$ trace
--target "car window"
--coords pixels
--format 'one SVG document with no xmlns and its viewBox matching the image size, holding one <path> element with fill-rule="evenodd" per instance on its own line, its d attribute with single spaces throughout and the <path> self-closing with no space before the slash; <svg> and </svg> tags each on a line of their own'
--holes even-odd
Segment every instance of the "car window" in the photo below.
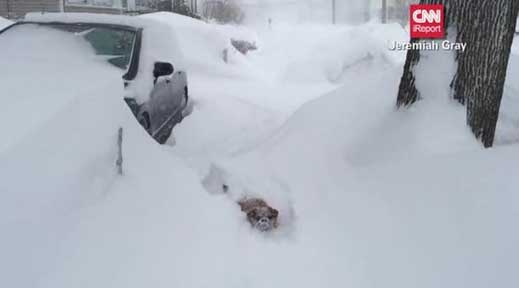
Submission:
<svg viewBox="0 0 519 288">
<path fill-rule="evenodd" d="M 135 33 L 130 31 L 120 30 L 109 28 L 99 27 L 101 28 L 94 28 L 84 33 L 84 38 L 92 45 L 97 55 L 106 57 L 107 61 L 117 67 L 126 70 L 129 65 L 132 53 L 135 37 Z"/>
</svg>

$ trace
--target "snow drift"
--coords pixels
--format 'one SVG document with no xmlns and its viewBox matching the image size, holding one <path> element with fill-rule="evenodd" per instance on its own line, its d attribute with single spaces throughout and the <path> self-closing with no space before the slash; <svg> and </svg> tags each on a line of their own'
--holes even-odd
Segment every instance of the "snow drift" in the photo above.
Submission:
<svg viewBox="0 0 519 288">
<path fill-rule="evenodd" d="M 277 80 L 281 81 L 301 83 L 314 82 L 340 84 L 348 70 L 356 69 L 361 73 L 398 65 L 405 61 L 405 53 L 392 51 L 388 49 L 390 41 L 406 41 L 408 36 L 404 30 L 397 24 L 384 25 L 370 24 L 357 27 L 345 26 L 301 25 L 296 26 L 286 25 L 278 25 L 271 31 L 265 31 L 264 45 L 258 56 L 268 56 L 261 57 L 261 61 L 270 60 L 267 64 L 271 67 L 279 67 L 272 71 L 265 71 L 269 73 L 278 72 L 273 76 Z M 359 71 L 358 67 L 364 67 L 366 71 Z"/>
<path fill-rule="evenodd" d="M 192 90 L 198 103 L 193 114 L 176 131 L 177 147 L 159 147 L 148 138 L 118 96 L 121 90 L 105 90 L 82 97 L 70 96 L 73 86 L 63 89 L 64 95 L 29 93 L 31 101 L 57 112 L 46 115 L 31 105 L 12 106 L 17 115 L 35 114 L 41 121 L 27 124 L 23 133 L 2 125 L 2 135 L 17 136 L 0 150 L 0 173 L 8 180 L 0 185 L 1 252 L 0 271 L 8 271 L 0 279 L 0 287 L 331 287 L 471 287 L 480 288 L 516 286 L 519 233 L 511 228 L 519 216 L 518 179 L 513 174 L 519 160 L 517 145 L 484 151 L 465 126 L 463 109 L 448 99 L 445 91 L 427 91 L 428 97 L 407 111 L 394 111 L 395 95 L 402 68 L 401 56 L 385 51 L 385 44 L 362 34 L 400 33 L 393 27 L 359 27 L 335 32 L 327 39 L 320 34 L 327 29 L 282 29 L 263 35 L 264 49 L 246 59 L 256 71 L 269 71 L 240 78 L 224 69 L 206 72 L 219 58 L 213 50 L 206 51 L 197 45 L 224 42 L 203 38 L 210 24 L 199 29 L 191 21 L 186 27 L 184 52 L 197 48 L 208 63 L 188 58 L 187 65 L 193 67 Z M 279 233 L 263 234 L 252 231 L 234 200 L 245 193 L 263 197 L 280 209 L 285 221 Z M 124 177 L 114 175 L 115 129 L 120 126 L 125 128 Z M 312 47 L 291 59 L 281 55 L 285 46 L 298 41 Z M 110 79 L 108 68 L 97 62 L 82 65 L 87 73 L 95 73 Z M 224 181 L 233 189 L 230 195 L 208 193 Z M 449 72 L 449 54 L 429 59 L 443 65 L 441 72 Z M 305 66 L 305 59 L 311 59 L 304 68 L 316 70 L 315 74 L 290 75 Z M 18 103 L 18 97 L 1 94 L 5 103 Z M 200 184 L 210 166 L 212 183 Z M 11 89 L 29 89 L 20 78 Z M 363 42 L 369 43 L 371 58 L 362 53 Z M 67 83 L 82 84 L 85 79 L 68 79 Z M 272 129 L 282 118 L 288 120 L 278 129 Z M 341 75 L 332 85 L 328 75 Z M 104 103 L 93 117 L 89 111 Z M 58 100 L 37 102 L 42 97 Z M 316 55 L 321 46 L 326 55 Z M 238 73 L 246 66 L 236 65 Z M 335 91 L 322 94 L 335 86 Z"/>
<path fill-rule="evenodd" d="M 436 63 L 436 69 L 428 71 L 421 67 L 419 84 L 425 98 L 409 109 L 400 111 L 395 110 L 396 93 L 402 70 L 403 62 L 386 60 L 391 56 L 384 53 L 373 53 L 373 58 L 349 67 L 342 72 L 340 88 L 302 106 L 267 140 L 236 153 L 229 159 L 213 159 L 206 168 L 200 168 L 208 191 L 217 191 L 222 182 L 237 190 L 231 197 L 249 193 L 263 197 L 292 215 L 287 230 L 254 244 L 246 243 L 253 252 L 235 249 L 228 251 L 228 255 L 246 255 L 247 263 L 227 260 L 224 264 L 234 267 L 232 277 L 214 286 L 238 285 L 252 287 L 489 287 L 514 285 L 518 280 L 513 271 L 519 251 L 514 245 L 519 239 L 519 234 L 508 228 L 519 216 L 515 190 L 519 182 L 512 175 L 513 168 L 519 157 L 517 144 L 485 151 L 465 125 L 465 109 L 449 99 L 448 91 L 434 88 L 446 84 L 452 72 L 453 57 L 451 53 L 428 55 L 425 60 Z M 301 84 L 305 81 L 327 82 L 320 69 L 330 64 L 313 51 L 305 56 L 303 50 L 297 59 L 317 59 L 307 68 L 315 73 L 286 80 Z M 364 42 L 355 37 L 329 38 L 329 43 L 346 43 L 328 46 L 339 49 Z M 206 126 L 184 126 L 181 135 L 204 133 L 220 128 L 210 126 L 208 121 Z M 261 60 L 279 61 L 280 75 L 287 71 L 298 73 L 301 69 L 284 70 L 293 61 L 267 57 Z M 311 40 L 294 36 L 297 28 L 292 28 L 290 33 L 277 34 L 288 38 L 286 42 Z M 340 62 L 344 55 L 361 60 L 361 55 L 329 51 Z M 382 41 L 368 51 L 383 51 L 387 44 Z M 362 35 L 365 27 L 360 27 L 352 35 Z M 423 80 L 428 76 L 436 75 L 431 83 Z M 385 58 L 384 65 L 372 64 Z M 317 39 L 313 47 L 323 44 Z M 509 83 L 513 85 L 513 77 L 510 73 Z M 510 97 L 516 100 L 518 95 L 512 93 Z M 201 151 L 212 149 L 207 145 Z M 294 100 L 300 95 L 290 95 Z"/>
<path fill-rule="evenodd" d="M 251 152 L 219 164 L 226 173 L 253 187 L 258 187 L 250 179 L 271 179 L 280 183 L 274 193 L 284 193 L 294 209 L 295 219 L 290 248 L 262 250 L 261 254 L 276 259 L 277 265 L 253 266 L 271 277 L 250 279 L 251 287 L 345 287 L 490 287 L 514 285 L 518 281 L 513 268 L 517 263 L 519 233 L 508 228 L 519 216 L 518 197 L 514 191 L 519 183 L 512 175 L 519 157 L 517 145 L 484 151 L 465 126 L 463 109 L 448 99 L 448 95 L 440 91 L 427 91 L 427 95 L 434 97 L 419 102 L 412 109 L 397 112 L 394 108 L 395 93 L 387 93 L 397 89 L 400 69 L 391 68 L 362 74 L 351 72 L 346 78 L 345 86 L 330 94 L 308 103 L 295 113 L 273 138 Z"/>
</svg>

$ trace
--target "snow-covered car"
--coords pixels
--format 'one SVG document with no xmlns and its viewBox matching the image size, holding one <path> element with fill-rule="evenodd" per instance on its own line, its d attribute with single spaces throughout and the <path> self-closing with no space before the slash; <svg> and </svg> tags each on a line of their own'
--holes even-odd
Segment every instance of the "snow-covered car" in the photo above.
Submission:
<svg viewBox="0 0 519 288">
<path fill-rule="evenodd" d="M 8 26 L 12 24 L 12 22 L 2 17 L 0 17 L 0 30 L 1 30 Z"/>
<path fill-rule="evenodd" d="M 0 32 L 0 43 L 6 34 L 16 34 L 20 37 L 30 37 L 36 32 L 40 35 L 51 34 L 55 32 L 67 32 L 78 38 L 78 42 L 86 47 L 84 56 L 93 61 L 103 61 L 118 69 L 122 76 L 121 83 L 125 88 L 125 94 L 124 99 L 144 129 L 158 142 L 162 144 L 170 137 L 173 127 L 182 120 L 188 99 L 188 87 L 186 73 L 176 66 L 175 60 L 181 61 L 182 56 L 174 51 L 180 51 L 174 48 L 176 40 L 168 41 L 173 35 L 168 27 L 161 25 L 161 23 L 148 20 L 134 19 L 136 17 L 66 13 L 52 14 L 30 14 L 22 21 L 16 23 Z M 70 67 L 72 71 L 82 67 Z M 91 80 L 94 86 L 95 79 Z"/>
</svg>

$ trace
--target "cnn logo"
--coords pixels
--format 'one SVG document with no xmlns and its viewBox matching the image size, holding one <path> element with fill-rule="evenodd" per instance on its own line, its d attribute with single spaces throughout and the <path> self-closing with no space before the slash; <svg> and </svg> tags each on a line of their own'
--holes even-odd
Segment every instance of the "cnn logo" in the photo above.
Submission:
<svg viewBox="0 0 519 288">
<path fill-rule="evenodd" d="M 445 38 L 445 27 L 444 29 L 445 14 L 444 5 L 410 5 L 410 30 L 411 38 L 416 39 L 424 39 L 422 38 L 430 39 Z"/>
</svg>

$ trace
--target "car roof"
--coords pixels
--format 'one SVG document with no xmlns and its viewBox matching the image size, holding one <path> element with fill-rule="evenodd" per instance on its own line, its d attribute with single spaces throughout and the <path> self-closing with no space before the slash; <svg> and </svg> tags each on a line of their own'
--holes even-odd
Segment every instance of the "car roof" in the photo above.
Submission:
<svg viewBox="0 0 519 288">
<path fill-rule="evenodd" d="M 137 17 L 121 15 L 96 14 L 90 13 L 39 13 L 29 13 L 24 17 L 24 22 L 51 23 L 74 24 L 99 24 L 117 26 L 136 29 L 148 26 L 150 21 Z"/>
</svg>

